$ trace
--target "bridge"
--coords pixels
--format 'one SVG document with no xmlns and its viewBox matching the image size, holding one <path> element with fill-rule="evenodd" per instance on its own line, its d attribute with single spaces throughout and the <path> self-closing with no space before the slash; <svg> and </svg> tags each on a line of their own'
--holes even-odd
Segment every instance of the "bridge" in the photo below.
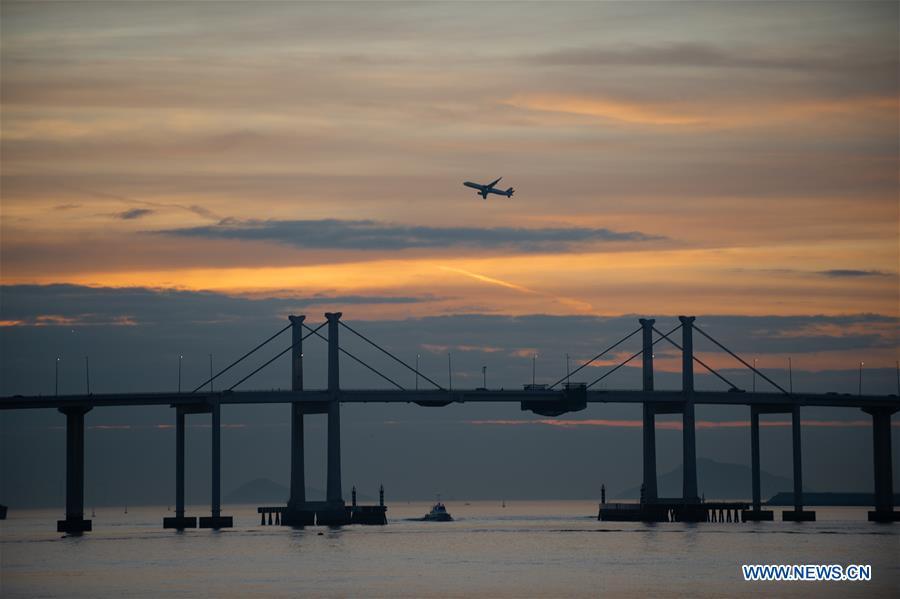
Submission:
<svg viewBox="0 0 900 599">
<path fill-rule="evenodd" d="M 710 515 L 697 493 L 695 405 L 741 405 L 750 407 L 752 504 L 740 514 L 743 521 L 773 520 L 773 513 L 762 508 L 760 489 L 759 414 L 791 414 L 794 508 L 781 514 L 785 521 L 814 521 L 816 513 L 804 508 L 801 443 L 801 409 L 811 406 L 860 409 L 872 416 L 875 508 L 868 513 L 870 521 L 889 522 L 900 521 L 900 512 L 894 510 L 891 443 L 891 416 L 900 409 L 900 396 L 806 394 L 789 392 L 695 324 L 695 317 L 679 316 L 679 325 L 666 332 L 658 330 L 653 319 L 639 319 L 640 326 L 551 385 L 525 385 L 522 390 L 452 389 L 452 378 L 447 389 L 340 319 L 343 313 L 325 313 L 326 321 L 313 328 L 307 325 L 304 316 L 289 316 L 289 324 L 189 392 L 19 396 L 0 397 L 0 410 L 56 408 L 66 416 L 66 518 L 57 522 L 57 531 L 72 533 L 90 531 L 93 523 L 84 517 L 84 419 L 89 410 L 110 406 L 163 405 L 175 409 L 176 437 L 176 516 L 164 519 L 164 527 L 179 529 L 198 527 L 198 518 L 184 515 L 185 416 L 209 413 L 212 427 L 211 515 L 199 518 L 200 528 L 232 527 L 232 518 L 221 514 L 221 407 L 234 404 L 289 403 L 291 426 L 290 499 L 279 515 L 284 525 L 343 524 L 353 521 L 353 507 L 344 504 L 341 482 L 341 403 L 412 403 L 426 407 L 441 407 L 456 403 L 506 402 L 519 404 L 521 410 L 552 417 L 585 409 L 588 403 L 642 404 L 643 410 L 643 476 L 642 519 L 653 519 L 660 511 L 677 512 L 679 520 L 705 521 Z M 683 481 L 681 498 L 659 498 L 657 488 L 655 420 L 657 414 L 682 414 Z M 307 501 L 305 494 L 304 448 L 304 420 L 307 415 L 327 416 L 327 488 L 325 501 Z M 770 392 L 745 392 L 693 354 L 695 331 L 775 388 Z M 339 335 L 343 328 L 411 371 L 434 388 L 409 390 L 341 346 Z M 291 344 L 229 388 L 219 392 L 205 391 L 206 386 L 291 329 Z M 682 357 L 682 390 L 666 391 L 654 389 L 654 346 L 663 341 L 679 349 Z M 303 383 L 303 342 L 313 336 L 327 343 L 327 389 L 307 390 Z M 291 363 L 290 391 L 236 391 L 237 387 L 288 352 Z M 642 341 L 640 349 L 590 383 L 570 383 L 571 377 L 640 333 Z M 340 356 L 353 360 L 390 383 L 393 389 L 347 390 L 340 388 Z M 642 388 L 638 390 L 593 390 L 595 385 L 637 358 L 642 360 Z M 726 391 L 699 391 L 694 388 L 695 363 L 725 383 Z M 680 330 L 680 343 L 672 337 Z"/>
</svg>

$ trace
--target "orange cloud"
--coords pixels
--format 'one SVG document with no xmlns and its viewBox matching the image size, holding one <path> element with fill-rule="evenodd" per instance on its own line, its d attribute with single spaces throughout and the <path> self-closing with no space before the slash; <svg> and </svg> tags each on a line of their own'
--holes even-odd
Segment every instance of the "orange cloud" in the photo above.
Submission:
<svg viewBox="0 0 900 599">
<path fill-rule="evenodd" d="M 701 125 L 705 123 L 704 119 L 683 114 L 661 107 L 600 98 L 558 95 L 519 95 L 504 101 L 506 105 L 538 111 L 563 113 L 615 120 L 629 123 L 653 125 Z"/>
<path fill-rule="evenodd" d="M 504 100 L 502 104 L 532 111 L 573 115 L 640 125 L 679 127 L 712 127 L 751 126 L 769 122 L 795 120 L 809 120 L 820 116 L 851 115 L 857 116 L 866 115 L 894 118 L 900 105 L 897 98 L 878 96 L 841 99 L 811 99 L 796 101 L 787 100 L 766 102 L 762 107 L 756 98 L 747 103 L 719 102 L 714 105 L 701 102 L 685 103 L 656 103 L 631 101 L 591 96 L 556 94 L 521 94 Z"/>
</svg>

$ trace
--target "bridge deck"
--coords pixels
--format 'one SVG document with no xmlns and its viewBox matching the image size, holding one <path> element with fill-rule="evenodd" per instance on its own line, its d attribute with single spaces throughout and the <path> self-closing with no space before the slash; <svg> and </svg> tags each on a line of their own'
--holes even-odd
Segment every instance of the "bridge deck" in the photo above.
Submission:
<svg viewBox="0 0 900 599">
<path fill-rule="evenodd" d="M 300 402 L 319 403 L 332 400 L 332 394 L 323 390 L 296 391 L 280 390 L 259 391 L 178 393 L 127 393 L 45 396 L 9 396 L 0 398 L 0 410 L 54 408 L 73 406 L 96 407 L 125 406 L 182 406 L 202 404 L 259 404 Z M 566 401 L 570 399 L 564 391 L 544 390 L 423 390 L 340 390 L 336 398 L 343 403 L 418 403 L 422 405 L 438 407 L 454 403 L 473 403 L 539 401 Z M 880 407 L 900 409 L 900 397 L 893 395 L 882 396 L 839 394 L 794 394 L 790 396 L 779 393 L 753 393 L 718 391 L 694 391 L 693 397 L 696 404 L 762 406 L 776 410 L 780 407 L 794 405 L 806 406 L 867 408 Z M 582 400 L 590 403 L 625 403 L 640 404 L 646 402 L 677 405 L 684 401 L 684 394 L 680 391 L 603 390 L 599 391 L 587 391 Z"/>
</svg>

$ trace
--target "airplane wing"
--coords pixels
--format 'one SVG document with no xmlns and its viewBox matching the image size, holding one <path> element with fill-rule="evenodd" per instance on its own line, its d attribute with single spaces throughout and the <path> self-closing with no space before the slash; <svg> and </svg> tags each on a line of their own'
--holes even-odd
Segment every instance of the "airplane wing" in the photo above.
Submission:
<svg viewBox="0 0 900 599">
<path fill-rule="evenodd" d="M 502 178 L 503 177 L 501 177 L 496 180 L 486 185 L 485 187 L 490 188 L 497 184 Z"/>
</svg>

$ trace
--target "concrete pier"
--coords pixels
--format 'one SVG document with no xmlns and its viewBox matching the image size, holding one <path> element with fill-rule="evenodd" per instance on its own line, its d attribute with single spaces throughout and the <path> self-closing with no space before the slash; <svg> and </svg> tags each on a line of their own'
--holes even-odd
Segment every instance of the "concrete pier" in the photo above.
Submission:
<svg viewBox="0 0 900 599">
<path fill-rule="evenodd" d="M 221 408 L 219 402 L 215 402 L 211 405 L 212 421 L 211 492 L 211 517 L 199 517 L 199 527 L 216 529 L 223 528 L 229 528 L 233 526 L 233 520 L 231 516 L 221 516 Z"/>
<path fill-rule="evenodd" d="M 793 492 L 794 504 L 794 510 L 787 510 L 781 513 L 783 521 L 815 521 L 815 512 L 811 510 L 803 510 L 802 473 L 801 432 L 800 410 L 798 405 L 794 405 L 791 410 L 792 418 L 793 470 L 793 478 L 794 488 Z"/>
<path fill-rule="evenodd" d="M 185 408 L 176 406 L 176 515 L 172 517 L 164 517 L 163 528 L 183 529 L 197 527 L 197 517 L 185 517 L 184 512 L 185 503 L 184 480 L 185 446 Z"/>
<path fill-rule="evenodd" d="M 759 425 L 759 409 L 751 405 L 751 459 L 752 481 L 752 508 L 749 510 L 744 510 L 741 515 L 743 521 L 770 521 L 774 519 L 774 513 L 770 510 L 762 510 L 761 505 L 760 470 L 760 451 L 759 438 L 760 434 Z"/>
<path fill-rule="evenodd" d="M 57 521 L 57 531 L 73 534 L 92 531 L 92 521 L 84 518 L 84 416 L 91 408 L 78 406 L 58 408 L 66 417 L 66 519 Z"/>
<path fill-rule="evenodd" d="M 874 489 L 875 509 L 868 512 L 868 520 L 876 522 L 895 522 L 900 521 L 900 512 L 894 510 L 894 502 L 892 472 L 891 434 L 891 416 L 896 410 L 892 408 L 870 408 L 863 410 L 872 416 L 873 426 L 874 472 Z"/>
</svg>

